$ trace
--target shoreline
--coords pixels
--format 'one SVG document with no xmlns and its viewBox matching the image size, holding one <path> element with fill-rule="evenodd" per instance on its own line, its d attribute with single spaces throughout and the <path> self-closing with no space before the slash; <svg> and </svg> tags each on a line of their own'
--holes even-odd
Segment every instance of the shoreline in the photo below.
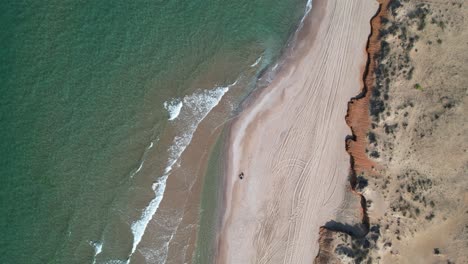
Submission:
<svg viewBox="0 0 468 264">
<path fill-rule="evenodd" d="M 222 161 L 222 168 L 227 174 L 226 169 L 229 165 L 229 148 L 232 136 L 233 128 L 232 130 L 234 124 L 242 113 L 254 105 L 256 101 L 260 98 L 269 85 L 276 79 L 281 77 L 283 67 L 288 67 L 291 60 L 292 53 L 297 46 L 302 41 L 307 40 L 307 34 L 304 33 L 304 29 L 315 26 L 315 30 L 318 30 L 322 16 L 314 15 L 318 9 L 314 7 L 315 2 L 325 2 L 328 0 L 316 0 L 312 2 L 312 8 L 306 13 L 296 31 L 285 46 L 277 62 L 265 69 L 263 73 L 260 74 L 257 80 L 257 86 L 239 105 L 239 112 L 230 122 L 226 124 L 225 131 L 225 137 L 223 145 L 221 148 L 224 150 L 221 155 L 223 156 Z M 220 192 L 219 202 L 220 206 L 217 213 L 218 221 L 217 221 L 215 241 L 217 241 L 216 246 L 215 259 L 220 255 L 220 236 L 219 232 L 223 225 L 223 217 L 226 212 L 226 196 L 227 184 L 226 177 L 222 176 L 220 182 L 220 186 L 223 191 Z M 314 33 L 309 43 L 310 45 L 315 39 L 315 35 Z M 304 49 L 305 45 L 301 45 L 300 48 Z"/>
<path fill-rule="evenodd" d="M 362 37 L 369 20 L 364 25 L 362 17 L 350 15 L 341 4 L 330 1 L 314 1 L 311 13 L 303 20 L 306 22 L 297 35 L 297 42 L 286 54 L 281 70 L 270 84 L 251 96 L 239 117 L 230 124 L 228 136 L 229 140 L 226 151 L 228 157 L 225 161 L 226 168 L 223 188 L 225 192 L 222 222 L 218 232 L 218 245 L 217 256 L 218 262 L 226 263 L 257 259 L 257 261 L 286 258 L 300 260 L 314 260 L 315 252 L 304 255 L 305 250 L 319 251 L 312 243 L 318 240 L 319 226 L 332 219 L 341 203 L 346 186 L 345 182 L 349 168 L 349 160 L 343 146 L 334 140 L 340 138 L 344 139 L 349 132 L 344 121 L 346 103 L 343 96 L 337 89 L 343 86 L 354 87 L 346 89 L 344 94 L 356 93 L 350 90 L 360 87 L 358 75 L 353 77 L 355 82 L 352 86 L 344 75 L 356 71 L 356 65 L 363 64 L 363 57 L 342 51 L 350 45 L 364 51 L 364 41 L 360 38 L 347 37 L 344 47 L 338 43 L 340 34 L 349 33 L 352 29 L 346 27 L 341 19 L 348 19 L 360 26 L 355 28 Z M 317 101 L 325 91 L 325 87 L 337 90 L 324 96 L 334 101 L 338 95 L 342 97 L 334 106 L 340 110 L 331 109 L 327 102 L 323 106 L 327 111 L 323 112 L 323 108 L 312 109 L 312 114 L 304 109 L 298 110 L 305 115 L 300 119 L 309 117 L 326 128 L 313 124 L 302 128 L 310 131 L 309 138 L 301 131 L 290 128 L 281 132 L 282 128 L 274 124 L 277 115 L 288 116 L 277 104 L 298 108 L 293 105 L 288 105 L 292 98 L 297 99 L 299 94 L 304 93 L 306 98 L 319 105 L 324 102 Z M 270 164 L 275 165 L 287 160 L 286 157 L 275 157 L 276 153 L 268 146 L 262 145 L 263 139 L 260 135 L 259 130 L 273 132 L 268 145 L 279 146 L 285 152 L 295 152 L 293 148 L 301 148 L 302 141 L 307 141 L 314 150 L 305 149 L 301 152 L 291 154 L 305 157 L 305 161 L 295 157 L 292 164 L 287 163 L 272 170 L 262 165 Z M 309 179 L 317 175 L 330 175 L 334 182 L 326 182 L 329 178 L 316 179 L 327 186 L 332 196 L 320 192 Z M 309 226 L 317 225 L 315 240 L 313 234 L 307 237 L 298 233 L 297 227 L 307 223 L 306 218 L 315 222 Z M 302 196 L 306 192 L 300 184 L 312 191 L 319 191 L 323 204 L 319 206 L 309 197 Z M 363 3 L 350 3 L 346 8 L 369 15 L 373 8 L 370 1 L 365 8 L 358 8 Z M 279 253 L 270 248 L 266 239 L 279 245 L 281 237 L 287 240 L 287 249 Z M 288 201 L 287 193 L 292 193 L 292 206 L 287 202 L 276 199 L 268 193 L 282 191 L 283 198 Z M 294 141 L 296 137 L 288 138 L 290 131 L 299 135 L 300 140 L 295 142 L 296 146 L 285 147 L 285 141 Z M 322 13 L 325 20 L 315 24 L 311 23 L 323 9 L 324 3 L 329 4 Z M 293 183 L 285 182 L 284 177 L 278 177 L 279 170 L 285 170 Z M 299 73 L 301 85 L 295 86 L 296 77 L 302 68 L 309 68 L 312 72 Z M 340 67 L 343 61 L 348 69 L 336 75 L 333 68 Z M 335 45 L 338 55 L 329 54 L 328 41 Z M 245 172 L 246 176 L 242 183 L 236 179 L 239 171 Z M 290 226 L 288 230 L 276 230 L 279 222 Z M 236 155 L 243 151 L 250 160 L 246 162 Z M 242 256 L 234 256 L 235 252 L 229 252 L 229 247 L 235 247 L 237 252 L 242 252 Z M 311 87 L 309 81 L 309 74 L 317 78 Z M 310 95 L 309 88 L 322 88 Z M 271 223 L 267 223 L 269 217 L 279 217 Z M 335 17 L 334 13 L 338 7 L 342 13 Z M 245 131 L 249 132 L 249 139 L 243 139 Z M 263 244 L 263 248 L 258 248 L 256 253 L 252 248 Z M 335 121 L 339 122 L 338 129 L 332 127 Z M 237 235 L 229 230 L 236 230 L 241 236 L 241 240 Z M 294 246 L 294 242 L 303 244 L 300 248 Z M 306 109 L 308 105 L 307 100 L 301 105 Z M 333 60 L 323 57 L 324 54 L 331 56 Z M 317 211 L 323 210 L 319 216 L 314 216 Z M 332 75 L 322 79 L 323 73 Z M 247 233 L 256 233 L 255 237 L 248 236 Z M 333 77 L 338 78 L 340 83 L 335 83 Z M 341 151 L 335 152 L 339 146 L 343 147 Z M 315 162 L 311 157 L 315 157 L 321 162 Z M 333 139 L 329 138 L 328 133 L 333 133 Z M 316 66 L 322 63 L 326 69 Z M 329 146 L 320 140 L 331 142 Z M 360 62 L 356 62 L 354 57 L 359 57 Z M 261 179 L 254 179 L 251 175 L 255 175 Z M 328 30 L 332 30 L 334 34 L 329 34 Z M 270 151 L 261 150 L 269 147 Z M 296 122 L 288 125 L 295 126 Z M 309 241 L 310 247 L 305 246 Z M 255 164 L 249 161 L 255 160 Z M 242 168 L 238 167 L 241 162 Z"/>
<path fill-rule="evenodd" d="M 217 140 L 216 138 L 222 134 L 230 119 L 235 118 L 236 112 L 232 112 L 233 105 L 240 105 L 252 88 L 248 81 L 250 75 L 254 75 L 257 70 L 265 66 L 260 65 L 262 57 L 256 58 L 251 66 L 236 74 L 237 78 L 224 86 L 235 89 L 228 89 L 221 97 L 218 105 L 211 109 L 198 125 L 191 137 L 192 139 L 177 159 L 173 159 L 174 163 L 174 170 L 169 172 L 176 175 L 167 178 L 167 194 L 164 191 L 164 198 L 161 203 L 163 213 L 170 209 L 166 207 L 182 208 L 174 202 L 166 200 L 166 195 L 172 200 L 177 200 L 184 207 L 183 214 L 175 226 L 162 227 L 155 223 L 149 223 L 150 234 L 163 233 L 173 229 L 171 236 L 165 236 L 170 242 L 163 241 L 165 259 L 181 259 L 177 254 L 177 250 L 186 252 L 185 261 L 189 261 L 195 252 L 197 246 L 198 228 L 196 228 L 200 215 L 196 208 L 200 208 L 200 199 L 203 188 L 206 171 L 209 166 L 208 161 L 211 154 L 211 149 Z M 177 121 L 180 111 L 186 106 L 182 102 L 188 95 L 183 98 L 172 98 L 164 103 L 164 108 L 169 112 L 169 121 Z M 206 80 L 211 80 L 213 76 L 221 75 L 227 65 L 222 64 L 223 67 L 212 68 L 207 74 L 197 78 L 191 86 L 198 87 L 205 87 Z M 190 182 L 191 187 L 186 198 L 182 201 L 179 189 L 184 188 L 182 182 Z M 148 246 L 151 240 L 142 238 L 142 251 L 150 251 Z M 194 180 L 187 179 L 188 167 L 196 171 Z M 201 147 L 204 151 L 202 156 L 187 153 L 198 152 Z M 187 233 L 186 229 L 192 229 L 187 237 L 183 237 L 178 233 Z M 204 91 L 211 91 L 224 87 L 217 85 L 213 88 Z M 268 72 L 272 65 L 267 65 L 263 72 Z M 179 246 L 185 244 L 182 240 L 189 241 L 185 247 Z M 139 260 L 141 256 L 141 251 L 135 259 Z M 183 167 L 178 167 L 180 163 L 184 163 Z M 197 88 L 193 93 L 200 92 Z"/>
<path fill-rule="evenodd" d="M 316 14 L 312 15 L 317 9 L 312 8 L 306 12 L 294 34 L 289 39 L 281 52 L 277 62 L 270 65 L 261 72 L 257 78 L 255 88 L 246 95 L 239 104 L 238 108 L 233 116 L 224 124 L 223 133 L 224 134 L 220 148 L 224 150 L 220 154 L 222 157 L 221 171 L 228 167 L 229 147 L 229 143 L 232 136 L 232 129 L 233 125 L 244 111 L 255 104 L 255 101 L 261 96 L 264 91 L 276 78 L 280 78 L 283 71 L 281 71 L 283 67 L 287 67 L 293 58 L 293 56 L 298 56 L 301 54 L 294 54 L 294 49 L 299 48 L 304 49 L 305 43 L 300 42 L 306 41 L 310 45 L 315 39 L 316 31 L 309 40 L 306 38 L 308 34 L 304 34 L 304 29 L 315 26 L 315 27 L 312 31 L 317 30 L 320 23 L 321 17 Z M 220 206 L 217 211 L 218 216 L 215 230 L 219 230 L 222 225 L 223 220 L 221 216 L 225 214 L 226 186 L 226 181 L 225 177 L 221 177 L 220 182 L 220 187 L 223 191 L 219 192 L 219 197 L 218 199 Z M 314 4 L 314 2 L 325 2 L 328 0 L 308 0 L 306 6 L 307 9 L 309 3 Z M 217 241 L 219 238 L 215 238 Z M 297 46 L 299 44 L 303 45 Z"/>
</svg>

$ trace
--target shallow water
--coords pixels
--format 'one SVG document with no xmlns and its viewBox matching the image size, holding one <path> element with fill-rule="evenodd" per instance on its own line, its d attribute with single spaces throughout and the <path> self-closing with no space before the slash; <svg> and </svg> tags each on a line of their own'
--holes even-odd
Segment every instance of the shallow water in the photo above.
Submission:
<svg viewBox="0 0 468 264">
<path fill-rule="evenodd" d="M 0 2 L 3 14 L 0 18 L 1 62 L 0 67 L 1 92 L 0 119 L 2 129 L 0 145 L 1 154 L 0 215 L 0 263 L 100 263 L 111 260 L 126 262 L 133 251 L 138 250 L 138 237 L 157 206 L 158 193 L 164 193 L 164 177 L 170 177 L 170 167 L 176 164 L 184 145 L 188 145 L 196 127 L 221 97 L 229 85 L 236 81 L 261 56 L 255 67 L 262 68 L 275 60 L 286 40 L 294 30 L 305 8 L 305 1 L 296 0 L 226 1 L 217 0 L 201 1 L 122 1 L 104 2 L 62 1 L 29 1 Z M 177 127 L 172 140 L 162 142 L 168 126 Z M 142 175 L 141 171 L 149 164 L 160 169 L 149 175 Z"/>
</svg>

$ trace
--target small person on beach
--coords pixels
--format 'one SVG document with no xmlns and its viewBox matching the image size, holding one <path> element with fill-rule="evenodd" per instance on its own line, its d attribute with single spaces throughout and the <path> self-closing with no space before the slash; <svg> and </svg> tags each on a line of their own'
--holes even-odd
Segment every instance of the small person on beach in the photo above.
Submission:
<svg viewBox="0 0 468 264">
<path fill-rule="evenodd" d="M 242 171 L 239 175 L 239 178 L 242 180 L 244 178 L 244 174 Z"/>
</svg>

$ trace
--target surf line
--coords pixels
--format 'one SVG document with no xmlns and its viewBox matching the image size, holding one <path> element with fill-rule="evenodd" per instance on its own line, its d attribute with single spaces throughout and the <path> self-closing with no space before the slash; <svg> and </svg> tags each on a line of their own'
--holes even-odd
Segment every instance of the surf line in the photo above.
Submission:
<svg viewBox="0 0 468 264">
<path fill-rule="evenodd" d="M 137 169 L 132 171 L 130 175 L 130 178 L 132 178 L 137 174 L 140 172 L 143 167 L 144 163 L 146 160 L 146 158 L 150 149 L 152 149 L 154 145 L 154 143 L 155 142 L 151 141 L 148 147 L 146 147 L 142 157 L 140 160 L 140 163 Z M 160 140 L 157 137 L 156 142 Z"/>
<path fill-rule="evenodd" d="M 163 198 L 166 187 L 167 180 L 172 171 L 174 166 L 190 143 L 193 136 L 198 126 L 213 108 L 218 105 L 224 94 L 228 92 L 230 88 L 236 85 L 239 79 L 227 86 L 219 86 L 214 89 L 198 91 L 181 99 L 171 99 L 163 104 L 169 114 L 168 120 L 173 122 L 178 119 L 182 119 L 186 122 L 191 121 L 188 126 L 187 131 L 181 135 L 175 137 L 172 144 L 169 149 L 169 156 L 167 164 L 163 174 L 152 186 L 155 196 L 143 211 L 141 217 L 130 225 L 134 238 L 133 245 L 127 261 L 129 263 L 132 256 L 135 252 L 140 242 L 149 223 L 157 211 Z M 308 0 L 306 6 L 304 14 L 298 27 L 298 31 L 302 28 L 305 19 L 312 8 L 312 0 Z M 262 59 L 260 56 L 251 67 L 255 67 Z"/>
<path fill-rule="evenodd" d="M 305 12 L 301 20 L 298 30 L 300 30 L 303 25 L 303 23 L 309 12 L 311 11 L 313 3 L 313 0 L 308 0 L 306 4 L 306 7 Z"/>
<path fill-rule="evenodd" d="M 99 241 L 89 241 L 89 243 L 94 249 L 94 255 L 92 264 L 95 264 L 96 262 L 96 258 L 102 251 L 103 243 Z"/>
<path fill-rule="evenodd" d="M 254 67 L 258 65 L 262 59 L 263 57 L 264 56 L 260 56 L 254 63 L 250 65 L 250 67 Z"/>
<path fill-rule="evenodd" d="M 148 224 L 156 213 L 163 198 L 166 187 L 167 180 L 177 162 L 185 150 L 189 145 L 195 132 L 199 125 L 211 111 L 215 107 L 217 106 L 224 95 L 228 92 L 230 88 L 234 86 L 238 83 L 239 78 L 233 83 L 226 86 L 219 86 L 214 89 L 199 90 L 190 95 L 186 96 L 182 99 L 173 99 L 163 106 L 170 112 L 169 121 L 174 121 L 180 119 L 186 123 L 185 132 L 174 137 L 172 145 L 168 149 L 169 157 L 163 174 L 154 182 L 152 186 L 155 196 L 143 211 L 139 219 L 135 221 L 131 224 L 131 230 L 134 238 L 132 248 L 126 263 L 130 263 L 131 257 L 135 252 L 144 234 Z"/>
</svg>

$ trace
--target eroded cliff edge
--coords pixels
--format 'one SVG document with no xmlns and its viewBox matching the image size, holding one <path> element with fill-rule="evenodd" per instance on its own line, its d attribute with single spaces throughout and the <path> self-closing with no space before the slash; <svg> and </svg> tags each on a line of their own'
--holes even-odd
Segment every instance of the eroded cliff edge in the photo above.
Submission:
<svg viewBox="0 0 468 264">
<path fill-rule="evenodd" d="M 463 48 L 468 39 L 467 5 L 462 1 L 380 1 L 380 9 L 371 21 L 372 30 L 367 45 L 368 62 L 363 74 L 363 85 L 361 93 L 350 101 L 346 120 L 353 133 L 346 143 L 351 159 L 350 189 L 361 196 L 362 226 L 368 227 L 364 235 L 349 226 L 336 224 L 334 228 L 323 227 L 320 231 L 320 250 L 315 263 L 432 263 L 436 262 L 459 263 L 467 258 L 464 248 L 468 247 L 468 213 L 466 209 L 468 205 L 468 117 L 466 109 L 468 90 L 468 55 Z"/>
<path fill-rule="evenodd" d="M 346 117 L 346 122 L 351 129 L 352 133 L 346 140 L 346 149 L 350 156 L 350 191 L 352 195 L 348 195 L 359 201 L 359 203 L 355 202 L 353 207 L 347 203 L 346 208 L 352 207 L 360 211 L 359 212 L 361 222 L 353 225 L 336 223 L 330 226 L 329 223 L 321 228 L 319 241 L 320 247 L 319 253 L 315 259 L 315 263 L 338 263 L 342 258 L 337 255 L 340 253 L 356 256 L 357 255 L 365 255 L 367 252 L 357 252 L 356 248 L 364 245 L 355 245 L 361 243 L 362 238 L 366 237 L 369 231 L 369 222 L 366 205 L 366 200 L 360 191 L 365 180 L 362 176 L 357 176 L 362 174 L 375 175 L 375 162 L 369 159 L 366 153 L 367 139 L 367 133 L 370 127 L 371 121 L 369 113 L 370 96 L 375 82 L 376 57 L 378 56 L 381 48 L 380 35 L 380 29 L 382 24 L 382 20 L 386 19 L 389 0 L 381 0 L 376 14 L 370 19 L 371 29 L 366 46 L 367 60 L 363 73 L 362 85 L 360 94 L 350 100 Z M 356 241 L 347 244 L 353 248 L 349 250 L 340 243 L 346 241 L 346 237 L 355 238 Z M 357 262 L 364 258 L 357 256 Z"/>
</svg>

